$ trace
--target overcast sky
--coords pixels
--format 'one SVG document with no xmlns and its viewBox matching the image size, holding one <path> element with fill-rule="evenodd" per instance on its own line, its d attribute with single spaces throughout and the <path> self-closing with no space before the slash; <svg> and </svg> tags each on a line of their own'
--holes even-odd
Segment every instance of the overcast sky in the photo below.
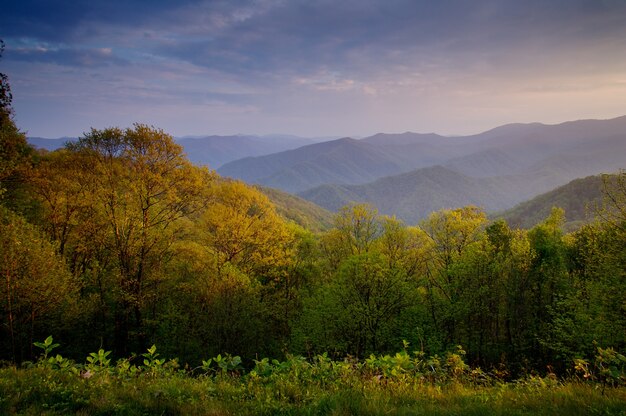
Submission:
<svg viewBox="0 0 626 416">
<path fill-rule="evenodd" d="M 31 136 L 55 137 L 79 135 L 91 127 L 128 126 L 137 121 L 160 127 L 173 135 L 290 133 L 305 136 L 363 136 L 381 132 L 435 132 L 445 134 L 470 134 L 510 122 L 557 122 L 585 118 L 610 118 L 626 114 L 626 0 L 253 0 L 249 1 L 17 0 L 4 3 L 0 15 L 0 37 L 7 45 L 0 63 L 0 72 L 7 73 L 13 91 L 17 125 Z"/>
</svg>

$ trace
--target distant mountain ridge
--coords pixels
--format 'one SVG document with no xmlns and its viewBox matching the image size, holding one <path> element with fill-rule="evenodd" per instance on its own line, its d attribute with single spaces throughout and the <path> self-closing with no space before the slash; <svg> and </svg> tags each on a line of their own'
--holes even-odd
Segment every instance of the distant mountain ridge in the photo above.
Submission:
<svg viewBox="0 0 626 416">
<path fill-rule="evenodd" d="M 270 154 L 296 148 L 310 144 L 323 142 L 335 138 L 309 138 L 286 135 L 267 135 L 263 136 L 247 135 L 233 135 L 227 136 L 212 135 L 208 136 L 189 136 L 174 139 L 182 145 L 190 161 L 199 165 L 206 165 L 213 169 L 217 169 L 224 164 L 231 161 L 251 156 L 258 156 Z M 28 142 L 36 148 L 41 148 L 52 151 L 63 147 L 67 141 L 74 141 L 78 138 L 67 137 L 52 139 L 37 137 L 29 137 Z"/>
<path fill-rule="evenodd" d="M 278 135 L 257 136 L 249 135 L 241 135 L 223 136 L 214 135 L 210 136 L 176 138 L 177 142 L 183 146 L 190 161 L 199 165 L 207 165 L 214 170 L 229 162 L 247 157 L 266 155 L 324 141 L 324 138 L 305 138 L 296 136 Z"/>
<path fill-rule="evenodd" d="M 368 184 L 356 185 L 325 185 L 300 193 L 299 195 L 327 209 L 336 210 L 351 202 L 374 204 L 382 214 L 394 215 L 413 225 L 432 212 L 445 208 L 450 208 L 467 205 L 476 205 L 488 210 L 502 210 L 519 201 L 507 191 L 514 180 L 494 180 L 490 178 L 473 178 L 441 166 L 436 166 L 420 169 L 399 175 L 382 178 Z"/>
<path fill-rule="evenodd" d="M 470 153 L 449 159 L 435 168 L 417 169 L 411 172 L 387 177 L 359 185 L 329 184 L 303 191 L 300 195 L 328 209 L 334 210 L 350 202 L 369 202 L 385 214 L 395 215 L 410 223 L 417 222 L 434 210 L 472 204 L 480 206 L 486 210 L 502 210 L 580 177 L 612 172 L 626 167 L 626 116 L 609 120 L 586 120 L 563 123 L 558 125 L 528 124 L 519 124 L 503 126 L 478 135 L 454 138 L 458 145 L 456 152 L 470 148 Z M 455 176 L 450 173 L 454 172 L 462 176 Z"/>
<path fill-rule="evenodd" d="M 248 182 L 281 189 L 293 193 L 327 183 L 351 184 L 374 179 L 392 174 L 402 169 L 401 165 L 392 157 L 378 150 L 376 146 L 351 138 L 343 138 L 327 142 L 309 145 L 296 149 L 259 157 L 250 157 L 229 163 L 223 166 L 218 171 L 221 175 L 233 177 Z"/>
<path fill-rule="evenodd" d="M 241 159 L 225 165 L 218 171 L 224 175 L 267 186 L 277 187 L 290 192 L 302 192 L 323 184 L 351 185 L 368 183 L 385 176 L 391 176 L 430 166 L 441 165 L 470 177 L 485 177 L 530 174 L 543 168 L 551 157 L 558 162 L 567 158 L 581 160 L 585 152 L 598 152 L 598 146 L 605 154 L 597 159 L 596 165 L 604 163 L 604 157 L 610 157 L 611 171 L 620 166 L 626 159 L 616 154 L 626 144 L 626 116 L 608 120 L 583 120 L 551 125 L 537 123 L 504 125 L 479 134 L 469 136 L 447 137 L 432 133 L 422 134 L 407 132 L 399 134 L 378 134 L 359 140 L 342 139 L 260 157 Z M 568 173 L 558 183 L 582 176 L 598 173 L 598 166 L 583 171 Z"/>
<path fill-rule="evenodd" d="M 505 211 L 493 214 L 493 218 L 504 218 L 511 227 L 520 228 L 531 228 L 547 218 L 553 206 L 564 208 L 566 221 L 565 229 L 569 231 L 576 229 L 583 224 L 593 220 L 597 213 L 602 207 L 604 182 L 615 180 L 615 175 L 596 175 L 577 179 L 519 204 Z"/>
<path fill-rule="evenodd" d="M 63 147 L 68 142 L 72 142 L 78 139 L 74 137 L 50 138 L 32 137 L 28 137 L 27 140 L 32 147 L 44 149 L 49 151 L 53 151 Z"/>
</svg>

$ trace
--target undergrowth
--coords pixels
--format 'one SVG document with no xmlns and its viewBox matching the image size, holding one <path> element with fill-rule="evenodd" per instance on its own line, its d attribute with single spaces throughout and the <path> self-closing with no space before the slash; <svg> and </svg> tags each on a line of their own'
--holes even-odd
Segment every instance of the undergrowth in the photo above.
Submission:
<svg viewBox="0 0 626 416">
<path fill-rule="evenodd" d="M 142 355 L 112 362 L 107 351 L 102 350 L 89 354 L 84 363 L 76 363 L 52 352 L 57 347 L 50 336 L 46 341 L 34 344 L 43 350 L 41 358 L 20 368 L 12 366 L 0 369 L 0 415 L 228 415 L 232 414 L 267 415 L 383 415 L 394 414 L 427 415 L 490 414 L 513 415 L 540 414 L 549 415 L 576 414 L 626 415 L 626 358 L 613 350 L 598 349 L 598 355 L 592 360 L 575 360 L 574 371 L 568 379 L 559 379 L 551 373 L 545 376 L 529 376 L 513 381 L 505 381 L 496 373 L 468 367 L 463 360 L 464 351 L 460 348 L 441 356 L 426 357 L 420 352 L 408 352 L 407 348 L 394 355 L 371 356 L 364 361 L 349 359 L 338 361 L 321 354 L 310 360 L 292 355 L 284 361 L 265 359 L 255 361 L 252 369 L 245 372 L 240 357 L 223 354 L 205 361 L 197 369 L 181 368 L 177 361 L 161 358 L 155 346 Z"/>
</svg>

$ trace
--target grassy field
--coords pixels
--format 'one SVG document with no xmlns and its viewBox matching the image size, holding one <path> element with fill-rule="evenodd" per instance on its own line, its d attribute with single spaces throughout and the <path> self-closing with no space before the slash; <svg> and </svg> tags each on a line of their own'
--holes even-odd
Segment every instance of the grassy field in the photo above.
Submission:
<svg viewBox="0 0 626 416">
<path fill-rule="evenodd" d="M 501 381 L 498 376 L 465 366 L 459 353 L 450 353 L 443 357 L 425 357 L 404 352 L 391 356 L 373 356 L 364 361 L 334 361 L 322 355 L 310 360 L 295 356 L 282 361 L 264 359 L 256 362 L 253 370 L 243 371 L 239 358 L 226 355 L 204 361 L 202 366 L 195 369 L 181 369 L 175 360 L 167 361 L 158 357 L 154 347 L 145 354 L 113 364 L 105 351 L 90 354 L 85 364 L 78 364 L 59 356 L 45 354 L 39 362 L 21 368 L 7 367 L 0 369 L 0 415 L 228 415 L 232 414 L 255 415 L 490 415 L 626 415 L 626 388 L 619 377 L 613 380 L 587 379 L 573 375 L 568 380 L 561 380 L 550 374 L 544 377 L 530 375 L 515 381 Z"/>
<path fill-rule="evenodd" d="M 391 414 L 412 415 L 486 415 L 626 415 L 626 388 L 605 388 L 603 392 L 601 386 L 574 382 L 557 382 L 546 384 L 541 378 L 531 382 L 506 383 L 480 387 L 457 382 L 441 385 L 402 380 L 343 380 L 330 383 L 283 380 L 268 381 L 246 377 L 197 377 L 177 376 L 141 377 L 125 380 L 116 377 L 95 375 L 88 379 L 72 374 L 38 368 L 25 370 L 5 369 L 0 372 L 0 413 L 4 415 L 60 415 L 69 414 L 92 415 L 270 415 L 274 414 L 297 415 L 387 415 Z"/>
</svg>

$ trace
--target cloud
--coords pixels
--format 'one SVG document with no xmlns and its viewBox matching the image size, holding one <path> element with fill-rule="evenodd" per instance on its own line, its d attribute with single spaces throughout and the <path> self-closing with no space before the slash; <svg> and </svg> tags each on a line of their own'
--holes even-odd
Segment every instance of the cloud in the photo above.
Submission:
<svg viewBox="0 0 626 416">
<path fill-rule="evenodd" d="M 101 68 L 102 66 L 115 65 L 127 65 L 128 61 L 117 56 L 113 52 L 112 48 L 96 48 L 92 49 L 72 48 L 49 48 L 40 46 L 31 48 L 18 48 L 10 50 L 10 58 L 17 61 L 44 63 L 51 63 L 63 66 Z"/>
<path fill-rule="evenodd" d="M 484 0 L 480 1 L 446 0 L 435 2 L 420 0 L 347 0 L 339 2 L 332 0 L 277 0 L 145 1 L 119 0 L 64 1 L 25 0 L 9 4 L 0 19 L 0 26 L 6 28 L 6 36 L 16 39 L 29 38 L 41 43 L 66 44 L 70 49 L 111 48 L 124 51 L 126 59 L 142 62 L 146 54 L 166 59 L 181 60 L 207 69 L 224 72 L 250 81 L 271 83 L 285 77 L 312 76 L 325 69 L 339 73 L 346 78 L 379 77 L 390 71 L 403 75 L 402 67 L 427 72 L 469 70 L 502 69 L 525 63 L 518 51 L 535 45 L 533 60 L 549 60 L 551 55 L 580 44 L 580 39 L 602 41 L 623 37 L 626 33 L 623 22 L 626 17 L 626 2 L 605 0 L 586 0 L 518 1 Z M 595 47 L 593 41 L 586 47 Z"/>
<path fill-rule="evenodd" d="M 441 0 L 437 2 L 422 0 L 156 0 L 22 0 L 3 5 L 0 26 L 7 48 L 2 63 L 15 86 L 16 108 L 20 109 L 20 92 L 33 100 L 43 92 L 63 106 L 63 95 L 78 106 L 80 102 L 98 102 L 101 107 L 129 108 L 134 105 L 149 108 L 166 105 L 193 108 L 192 114 L 202 114 L 202 105 L 215 114 L 230 107 L 230 113 L 257 114 L 256 125 L 285 121 L 288 126 L 313 125 L 321 119 L 327 126 L 341 114 L 346 132 L 348 123 L 363 123 L 361 134 L 367 134 L 363 120 L 372 125 L 382 117 L 370 117 L 369 110 L 389 118 L 387 125 L 404 123 L 401 130 L 411 129 L 430 108 L 441 108 L 441 113 L 461 114 L 474 105 L 480 108 L 503 107 L 508 92 L 512 100 L 521 100 L 519 90 L 559 91 L 554 85 L 592 86 L 626 74 L 626 57 L 622 52 L 626 31 L 626 3 L 622 0 Z M 338 134 L 329 128 L 321 133 Z M 566 76 L 567 83 L 556 82 Z M 243 120 L 237 119 L 237 131 Z"/>
</svg>

